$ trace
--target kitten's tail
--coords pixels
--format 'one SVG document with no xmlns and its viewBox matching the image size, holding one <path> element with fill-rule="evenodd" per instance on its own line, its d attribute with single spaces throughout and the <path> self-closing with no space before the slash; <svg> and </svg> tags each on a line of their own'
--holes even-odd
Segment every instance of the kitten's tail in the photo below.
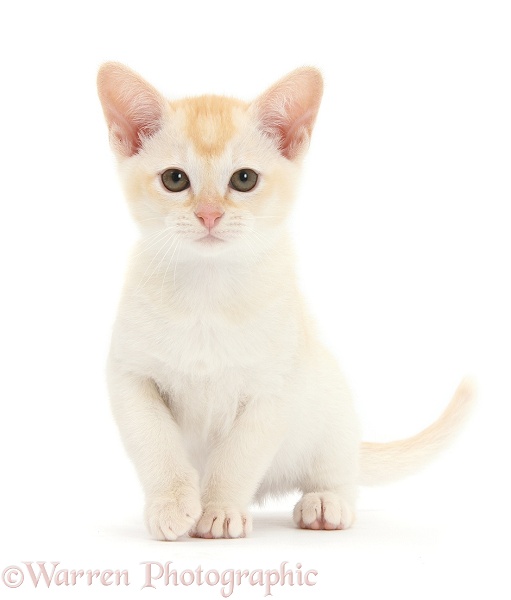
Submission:
<svg viewBox="0 0 511 600">
<path fill-rule="evenodd" d="M 418 470 L 429 462 L 452 441 L 474 405 L 475 387 L 472 381 L 468 379 L 464 379 L 457 389 L 450 403 L 440 417 L 431 425 L 419 433 L 409 438 L 387 443 L 373 443 L 363 442 L 361 446 L 361 467 L 360 484 L 365 485 L 385 484 L 404 477 Z"/>
</svg>

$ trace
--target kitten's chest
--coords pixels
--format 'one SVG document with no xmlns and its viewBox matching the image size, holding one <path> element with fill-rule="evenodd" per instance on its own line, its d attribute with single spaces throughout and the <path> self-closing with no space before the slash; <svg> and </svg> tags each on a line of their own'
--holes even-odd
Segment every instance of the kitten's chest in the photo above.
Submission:
<svg viewBox="0 0 511 600">
<path fill-rule="evenodd" d="M 243 369 L 252 367 L 263 358 L 264 350 L 268 343 L 268 332 L 264 332 L 254 323 L 230 323 L 227 319 L 214 315 L 203 315 L 201 316 L 177 319 L 163 320 L 154 325 L 153 333 L 147 337 L 147 350 L 170 371 L 193 375 L 210 376 L 235 368 Z"/>
<path fill-rule="evenodd" d="M 171 307 L 142 304 L 133 306 L 128 315 L 129 323 L 120 328 L 131 337 L 126 344 L 138 353 L 142 354 L 159 369 L 174 376 L 178 373 L 216 379 L 222 374 L 238 370 L 242 372 L 247 371 L 268 370 L 294 354 L 298 329 L 297 324 L 285 302 L 277 302 L 256 311 L 245 306 L 229 303 L 213 306 Z"/>
<path fill-rule="evenodd" d="M 169 290 L 158 284 L 153 291 L 148 285 L 142 292 L 133 284 L 125 289 L 114 337 L 114 344 L 125 362 L 129 362 L 135 371 L 162 383 L 168 388 L 179 380 L 208 380 L 227 387 L 252 388 L 270 384 L 282 373 L 288 371 L 297 353 L 297 348 L 303 336 L 299 314 L 299 303 L 289 288 L 276 280 L 269 284 L 266 272 L 246 274 L 244 279 L 220 271 L 205 272 L 191 268 L 186 279 L 181 279 L 177 272 L 177 287 Z"/>
</svg>

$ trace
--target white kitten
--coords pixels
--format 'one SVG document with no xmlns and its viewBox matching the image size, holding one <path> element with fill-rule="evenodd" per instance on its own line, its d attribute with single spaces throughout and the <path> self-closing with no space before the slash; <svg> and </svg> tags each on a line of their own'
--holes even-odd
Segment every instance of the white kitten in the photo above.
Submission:
<svg viewBox="0 0 511 600">
<path fill-rule="evenodd" d="M 199 537 L 242 537 L 252 529 L 248 508 L 255 499 L 300 490 L 304 493 L 294 510 L 294 521 L 304 529 L 346 529 L 353 523 L 358 483 L 385 482 L 414 470 L 433 456 L 454 433 L 468 409 L 472 395 L 469 382 L 462 383 L 445 413 L 436 423 L 410 440 L 386 444 L 363 444 L 348 388 L 334 360 L 318 340 L 297 287 L 292 253 L 286 231 L 286 219 L 291 209 L 302 158 L 306 151 L 322 94 L 322 75 L 312 67 L 295 70 L 251 103 L 211 95 L 169 102 L 139 76 L 120 64 L 106 63 L 99 71 L 98 88 L 129 205 L 142 234 L 134 251 L 114 331 L 108 369 L 108 378 L 114 416 L 146 492 L 146 523 L 154 538 L 172 540 L 188 532 Z"/>
</svg>

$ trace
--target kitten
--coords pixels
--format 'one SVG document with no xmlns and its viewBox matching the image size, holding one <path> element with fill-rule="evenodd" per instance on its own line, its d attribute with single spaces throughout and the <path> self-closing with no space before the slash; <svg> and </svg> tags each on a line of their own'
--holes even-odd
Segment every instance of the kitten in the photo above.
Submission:
<svg viewBox="0 0 511 600">
<path fill-rule="evenodd" d="M 127 200 L 142 234 L 133 254 L 113 334 L 108 367 L 108 381 L 113 411 L 126 447 L 136 467 L 146 495 L 145 521 L 153 538 L 172 541 L 186 533 L 203 538 L 240 538 L 251 532 L 250 503 L 263 498 L 299 490 L 304 494 L 294 509 L 294 522 L 303 529 L 348 529 L 354 521 L 357 485 L 385 482 L 405 475 L 429 460 L 450 439 L 467 413 L 473 395 L 469 381 L 463 381 L 440 420 L 413 438 L 389 444 L 362 444 L 350 393 L 333 358 L 319 342 L 297 286 L 292 252 L 286 229 L 302 161 L 307 148 L 322 95 L 322 77 L 315 68 L 301 68 L 289 74 L 251 103 L 224 97 L 205 96 L 169 102 L 139 76 L 121 64 L 107 63 L 99 69 L 98 89 Z"/>
</svg>

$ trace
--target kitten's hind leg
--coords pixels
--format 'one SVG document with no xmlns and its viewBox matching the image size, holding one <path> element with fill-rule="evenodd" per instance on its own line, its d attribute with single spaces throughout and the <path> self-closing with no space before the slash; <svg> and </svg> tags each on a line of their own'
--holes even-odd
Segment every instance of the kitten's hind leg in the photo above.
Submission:
<svg viewBox="0 0 511 600">
<path fill-rule="evenodd" d="M 358 468 L 359 464 L 358 451 L 359 443 L 356 436 L 348 436 L 343 439 L 334 441 L 330 438 L 330 443 L 325 443 L 322 451 L 313 458 L 303 478 L 301 488 L 304 495 L 294 508 L 293 517 L 294 521 L 300 528 L 316 530 L 339 530 L 348 529 L 354 523 L 357 492 Z"/>
<path fill-rule="evenodd" d="M 309 492 L 304 494 L 301 499 L 294 508 L 293 517 L 295 523 L 302 529 L 323 530 L 341 530 L 348 529 L 353 523 L 355 519 L 354 502 L 350 502 L 345 499 L 346 495 L 341 491 L 326 491 L 322 492 Z"/>
</svg>

